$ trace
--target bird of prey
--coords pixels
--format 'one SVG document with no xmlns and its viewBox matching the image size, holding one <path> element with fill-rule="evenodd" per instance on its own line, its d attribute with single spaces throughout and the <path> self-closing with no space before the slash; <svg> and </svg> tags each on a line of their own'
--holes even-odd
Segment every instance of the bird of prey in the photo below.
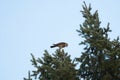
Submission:
<svg viewBox="0 0 120 80">
<path fill-rule="evenodd" d="M 60 49 L 68 46 L 68 43 L 62 42 L 58 42 L 60 43 L 52 44 L 54 45 L 50 46 L 52 48 L 57 47 L 61 48 Z"/>
</svg>

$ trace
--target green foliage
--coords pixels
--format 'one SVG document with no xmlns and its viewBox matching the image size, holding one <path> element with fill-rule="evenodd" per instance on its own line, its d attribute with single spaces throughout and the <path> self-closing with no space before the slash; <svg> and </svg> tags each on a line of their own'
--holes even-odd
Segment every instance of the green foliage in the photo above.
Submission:
<svg viewBox="0 0 120 80">
<path fill-rule="evenodd" d="M 30 70 L 28 73 L 28 79 L 26 78 L 23 79 L 25 80 L 32 80 L 30 73 Z"/>
<path fill-rule="evenodd" d="M 82 54 L 81 56 L 76 58 L 73 61 L 67 53 L 65 53 L 63 49 L 57 49 L 53 55 L 49 54 L 46 49 L 42 58 L 38 58 L 36 59 L 33 54 L 31 54 L 32 58 L 31 63 L 32 61 L 32 64 L 35 68 L 36 69 L 32 71 L 32 74 L 31 75 L 29 71 L 28 74 L 28 79 L 26 78 L 23 79 L 26 80 L 30 80 L 34 79 L 43 80 L 81 80 L 120 80 L 120 46 L 119 37 L 116 39 L 112 40 L 108 37 L 108 33 L 112 31 L 110 30 L 109 26 L 109 22 L 106 27 L 106 28 L 100 26 L 101 22 L 99 19 L 98 11 L 93 12 L 95 13 L 91 13 L 91 12 L 92 9 L 90 4 L 87 8 L 87 6 L 84 1 L 83 10 L 80 12 L 82 13 L 84 18 L 85 18 L 84 23 L 80 25 L 80 29 L 78 30 L 77 31 L 81 37 L 85 39 L 79 44 L 81 45 L 85 45 L 84 50 L 81 54 Z M 79 64 L 75 64 L 75 63 L 79 63 L 80 64 L 78 69 L 74 68 Z"/>
<path fill-rule="evenodd" d="M 59 50 L 56 50 L 55 54 L 50 55 L 45 49 L 44 57 L 41 58 L 43 59 L 37 58 L 39 59 L 35 59 L 35 58 L 31 53 L 32 57 L 32 61 L 31 59 L 32 64 L 36 69 L 32 71 L 33 73 L 31 76 L 35 77 L 35 79 L 44 80 L 78 80 L 78 77 L 75 75 L 77 75 L 77 71 L 75 69 L 76 64 L 70 59 L 70 55 L 69 55 L 62 50 L 58 49 Z"/>
<path fill-rule="evenodd" d="M 84 38 L 84 41 L 81 42 L 80 45 L 85 45 L 84 52 L 82 52 L 82 54 L 80 58 L 76 58 L 77 61 L 81 63 L 79 70 L 79 73 L 82 78 L 86 80 L 120 80 L 120 78 L 117 76 L 120 75 L 120 45 L 119 38 L 116 39 L 112 41 L 108 38 L 108 32 L 112 32 L 111 31 L 109 27 L 109 22 L 106 28 L 104 28 L 100 27 L 100 23 L 101 23 L 99 19 L 98 12 L 99 11 L 95 11 L 92 15 L 91 11 L 92 9 L 90 4 L 88 8 L 84 2 L 83 8 L 83 11 L 81 11 L 85 20 L 83 24 L 81 25 L 80 26 L 80 30 L 78 30 L 76 31 L 80 33 L 78 34 Z"/>
</svg>

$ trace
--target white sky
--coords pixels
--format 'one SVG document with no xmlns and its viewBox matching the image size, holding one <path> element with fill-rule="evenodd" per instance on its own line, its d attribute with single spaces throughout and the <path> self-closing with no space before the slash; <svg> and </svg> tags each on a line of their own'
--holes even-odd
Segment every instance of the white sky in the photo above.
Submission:
<svg viewBox="0 0 120 80">
<path fill-rule="evenodd" d="M 83 47 L 79 46 L 78 44 L 80 43 L 81 39 L 75 29 L 79 29 L 79 24 L 83 24 L 82 23 L 84 19 L 79 11 L 82 10 L 83 0 L 1 0 L 0 3 L 0 65 L 0 76 L 1 80 L 23 80 L 23 77 L 27 77 L 27 72 L 32 69 L 32 66 L 30 60 L 31 58 L 30 53 L 32 53 L 37 57 L 42 57 L 45 49 L 46 49 L 51 53 L 55 53 L 53 52 L 57 49 L 50 49 L 50 47 L 48 47 L 54 43 L 56 43 L 62 41 L 69 43 L 69 46 L 64 50 L 67 52 L 73 57 L 71 58 L 78 57 L 79 57 Z M 120 35 L 120 30 L 119 26 L 120 20 L 119 21 L 120 15 L 120 10 L 119 5 L 120 7 L 120 1 L 116 1 L 112 0 L 111 1 L 105 0 L 85 0 L 87 5 L 91 2 L 92 7 L 92 11 L 98 10 L 99 15 L 101 22 L 102 20 L 101 27 L 106 27 L 107 23 L 110 22 L 110 29 L 111 27 L 112 31 L 110 34 L 111 39 L 115 38 Z"/>
</svg>

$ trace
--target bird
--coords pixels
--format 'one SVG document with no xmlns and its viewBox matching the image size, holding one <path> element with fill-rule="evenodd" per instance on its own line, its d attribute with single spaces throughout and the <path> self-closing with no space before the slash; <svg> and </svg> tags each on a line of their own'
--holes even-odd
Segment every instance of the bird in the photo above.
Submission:
<svg viewBox="0 0 120 80">
<path fill-rule="evenodd" d="M 64 42 L 60 42 L 55 44 L 54 43 L 51 47 L 50 45 L 50 48 L 59 47 L 59 49 L 63 48 L 68 46 L 68 43 Z"/>
</svg>

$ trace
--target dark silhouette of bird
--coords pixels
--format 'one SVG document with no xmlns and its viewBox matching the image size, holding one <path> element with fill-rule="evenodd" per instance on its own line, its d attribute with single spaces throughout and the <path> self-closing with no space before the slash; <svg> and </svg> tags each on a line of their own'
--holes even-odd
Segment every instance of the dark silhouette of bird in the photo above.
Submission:
<svg viewBox="0 0 120 80">
<path fill-rule="evenodd" d="M 50 47 L 50 48 L 59 47 L 59 49 L 63 48 L 68 46 L 68 43 L 63 42 L 59 42 L 59 43 L 54 44 L 51 46 Z"/>
</svg>

